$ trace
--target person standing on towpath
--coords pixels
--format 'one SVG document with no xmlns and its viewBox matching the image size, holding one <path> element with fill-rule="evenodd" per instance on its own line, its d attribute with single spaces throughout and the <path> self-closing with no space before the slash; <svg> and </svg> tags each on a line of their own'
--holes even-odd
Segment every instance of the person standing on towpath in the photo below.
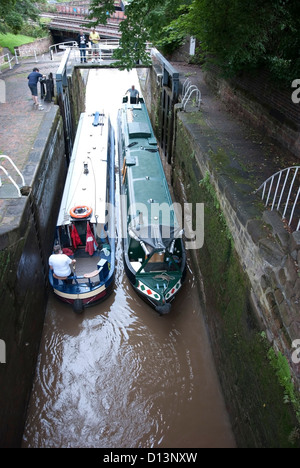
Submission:
<svg viewBox="0 0 300 468">
<path fill-rule="evenodd" d="M 39 73 L 39 69 L 37 68 L 33 68 L 33 70 L 28 76 L 28 85 L 32 94 L 33 104 L 36 109 L 43 110 L 43 107 L 39 104 L 38 99 L 38 97 L 37 84 L 40 78 L 45 78 L 46 76 Z"/>
</svg>

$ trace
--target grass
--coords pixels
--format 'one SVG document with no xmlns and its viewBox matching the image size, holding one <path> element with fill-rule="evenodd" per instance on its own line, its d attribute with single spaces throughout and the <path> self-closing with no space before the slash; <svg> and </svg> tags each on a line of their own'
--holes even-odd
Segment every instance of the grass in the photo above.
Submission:
<svg viewBox="0 0 300 468">
<path fill-rule="evenodd" d="M 34 38 L 29 36 L 21 35 L 16 35 L 10 33 L 6 34 L 0 34 L 0 47 L 5 47 L 9 49 L 12 54 L 14 54 L 14 47 L 22 45 L 28 43 L 32 42 L 36 39 Z"/>
</svg>

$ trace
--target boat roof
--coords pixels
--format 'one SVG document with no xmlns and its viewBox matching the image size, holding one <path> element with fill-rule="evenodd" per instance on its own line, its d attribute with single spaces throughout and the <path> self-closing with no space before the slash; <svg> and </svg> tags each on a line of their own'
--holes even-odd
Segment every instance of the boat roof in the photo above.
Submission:
<svg viewBox="0 0 300 468">
<path fill-rule="evenodd" d="M 123 125 L 125 152 L 127 171 L 128 194 L 130 201 L 131 210 L 143 213 L 143 222 L 147 225 L 160 225 L 176 227 L 178 225 L 175 212 L 174 212 L 172 200 L 162 164 L 157 144 L 146 108 L 144 103 L 140 104 L 125 104 L 123 108 Z"/>
<path fill-rule="evenodd" d="M 57 222 L 57 226 L 66 225 L 73 221 L 70 215 L 70 210 L 78 206 L 87 206 L 93 209 L 90 220 L 93 223 L 105 223 L 107 182 L 108 135 L 109 117 L 102 111 L 96 111 L 94 114 L 82 113 L 79 122 L 70 162 Z"/>
</svg>

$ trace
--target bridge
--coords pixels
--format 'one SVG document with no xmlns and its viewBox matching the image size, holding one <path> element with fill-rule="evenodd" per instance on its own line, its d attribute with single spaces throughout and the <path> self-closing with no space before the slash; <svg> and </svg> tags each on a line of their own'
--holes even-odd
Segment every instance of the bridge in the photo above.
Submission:
<svg viewBox="0 0 300 468">
<path fill-rule="evenodd" d="M 48 26 L 55 40 L 61 41 L 61 38 L 75 38 L 81 29 L 85 33 L 89 33 L 91 28 L 87 24 L 91 21 L 86 19 L 89 12 L 89 1 L 80 1 L 63 4 L 56 4 L 55 7 L 56 11 L 52 13 L 43 14 L 44 17 L 50 17 L 51 21 Z M 108 19 L 107 24 L 96 26 L 96 30 L 99 34 L 101 38 L 114 39 L 120 39 L 121 35 L 119 31 L 119 25 L 125 18 L 123 2 L 121 1 L 115 1 L 116 10 Z"/>
</svg>

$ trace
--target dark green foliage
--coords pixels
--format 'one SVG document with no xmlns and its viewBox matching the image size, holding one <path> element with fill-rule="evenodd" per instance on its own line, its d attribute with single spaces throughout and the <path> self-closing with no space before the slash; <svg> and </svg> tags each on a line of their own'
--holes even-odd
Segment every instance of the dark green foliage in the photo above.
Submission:
<svg viewBox="0 0 300 468">
<path fill-rule="evenodd" d="M 274 79 L 289 83 L 300 76 L 300 2 L 296 0 L 154 0 L 133 0 L 126 8 L 126 19 L 121 25 L 120 29 L 122 33 L 121 48 L 115 56 L 121 61 L 122 68 L 132 68 L 138 60 L 147 61 L 147 57 L 145 53 L 145 45 L 147 41 L 164 50 L 169 52 L 180 46 L 185 36 L 190 35 L 195 36 L 200 43 L 202 51 L 219 64 L 227 75 L 235 75 L 244 71 L 254 71 L 260 68 L 268 69 Z M 114 0 L 99 1 L 93 0 L 90 17 L 94 24 L 100 24 L 106 22 L 107 14 L 114 12 Z"/>
<path fill-rule="evenodd" d="M 20 32 L 25 23 L 30 19 L 34 21 L 39 22 L 39 10 L 37 4 L 40 3 L 44 3 L 44 0 L 38 0 L 34 3 L 29 0 L 1 0 L 0 7 L 0 32 L 4 33 L 9 32 L 16 34 Z"/>
<path fill-rule="evenodd" d="M 300 75 L 300 60 L 299 56 L 300 42 L 300 5 L 298 0 L 226 0 L 194 0 L 187 13 L 179 17 L 176 22 L 178 28 L 196 37 L 201 43 L 202 49 L 219 63 L 228 75 L 235 75 L 243 71 L 253 70 L 264 67 L 269 70 L 275 79 L 290 82 Z"/>
<path fill-rule="evenodd" d="M 120 28 L 122 35 L 120 42 L 120 49 L 116 51 L 114 56 L 119 62 L 119 67 L 125 69 L 131 69 L 140 61 L 144 64 L 150 63 L 148 55 L 145 48 L 147 42 L 156 45 L 167 46 L 171 49 L 180 45 L 184 37 L 182 33 L 177 34 L 176 29 L 169 27 L 170 22 L 178 17 L 180 8 L 184 5 L 190 5 L 192 0 L 133 0 L 126 8 L 125 12 L 126 16 L 125 20 L 121 23 Z M 102 1 L 92 0 L 89 18 L 91 20 L 90 25 L 105 24 L 108 16 L 107 13 L 111 14 L 114 10 L 114 4 L 113 0 L 106 0 Z"/>
</svg>

